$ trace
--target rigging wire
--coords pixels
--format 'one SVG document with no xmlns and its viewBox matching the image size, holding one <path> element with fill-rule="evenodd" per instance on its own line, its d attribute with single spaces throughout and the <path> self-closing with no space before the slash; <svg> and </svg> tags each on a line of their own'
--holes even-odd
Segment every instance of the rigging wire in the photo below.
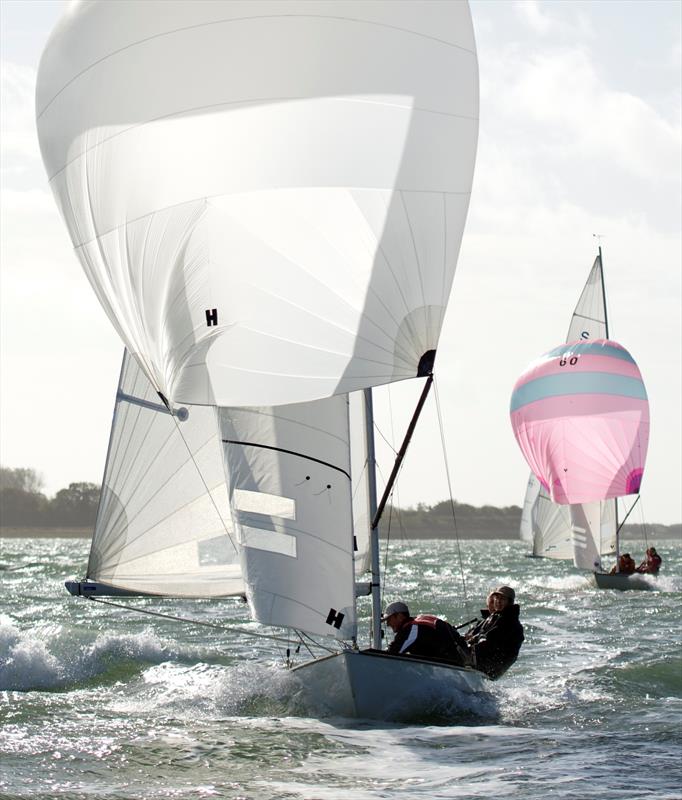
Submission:
<svg viewBox="0 0 682 800">
<path fill-rule="evenodd" d="M 641 499 L 641 495 L 638 495 L 640 508 L 639 508 L 640 524 L 642 528 L 645 548 L 647 551 L 649 547 L 648 541 L 647 528 L 645 522 L 645 518 L 643 506 L 643 502 Z"/>
<path fill-rule="evenodd" d="M 386 444 L 393 453 L 395 455 L 397 455 L 397 452 L 394 447 L 381 430 L 378 425 L 374 421 L 374 427 L 376 431 Z"/>
<path fill-rule="evenodd" d="M 337 649 L 331 648 L 325 645 L 321 644 L 306 633 L 296 629 L 296 632 L 311 656 L 313 655 L 308 645 L 304 642 L 304 638 L 311 642 L 314 646 L 326 651 L 330 653 L 336 653 L 340 651 Z"/>
<path fill-rule="evenodd" d="M 464 603 L 466 607 L 469 603 L 467 592 L 466 582 L 461 551 L 461 547 L 456 518 L 451 479 L 446 449 L 440 399 L 437 382 L 434 374 L 434 389 L 441 440 L 442 450 L 449 493 L 449 497 L 452 514 L 458 557 L 462 584 Z"/>
<path fill-rule="evenodd" d="M 172 615 L 148 609 L 139 608 L 90 596 L 85 599 L 90 601 L 138 613 L 175 621 L 208 627 L 230 633 L 234 633 L 251 637 L 271 640 L 280 643 L 291 644 L 290 638 L 286 638 L 270 634 L 259 633 L 242 628 L 229 626 Z"/>
<path fill-rule="evenodd" d="M 176 415 L 172 412 L 172 418 L 175 423 L 177 429 L 200 479 L 213 506 L 219 518 L 225 532 L 236 554 L 240 553 L 229 531 L 225 520 L 204 478 L 202 471 L 197 462 L 194 454 L 181 429 L 179 420 Z M 216 417 L 215 422 L 217 427 L 219 423 Z M 217 418 L 217 410 L 214 414 Z"/>
</svg>

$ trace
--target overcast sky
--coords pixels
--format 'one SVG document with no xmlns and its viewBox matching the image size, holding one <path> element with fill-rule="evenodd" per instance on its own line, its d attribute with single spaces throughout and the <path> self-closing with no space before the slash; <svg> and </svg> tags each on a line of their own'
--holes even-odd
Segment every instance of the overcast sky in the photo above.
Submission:
<svg viewBox="0 0 682 800">
<path fill-rule="evenodd" d="M 471 208 L 438 355 L 436 370 L 452 489 L 455 499 L 477 505 L 520 505 L 529 473 L 511 432 L 507 408 L 513 383 L 532 359 L 564 340 L 571 313 L 596 254 L 595 233 L 601 234 L 612 337 L 629 349 L 640 366 L 651 399 L 652 433 L 642 493 L 643 516 L 650 522 L 672 523 L 682 521 L 681 308 L 681 3 L 676 0 L 514 2 L 510 0 L 480 0 L 472 3 L 481 77 L 481 129 Z M 37 468 L 50 495 L 72 481 L 101 481 L 122 348 L 82 272 L 45 180 L 35 132 L 33 99 L 38 61 L 45 41 L 66 2 L 2 0 L 2 138 L 0 458 L 4 466 Z M 449 497 L 435 407 L 432 402 L 419 429 L 400 481 L 397 504 L 434 503 Z M 378 393 L 378 423 L 386 439 L 398 440 L 420 387 L 411 382 Z M 382 473 L 391 471 L 386 448 L 380 449 Z"/>
</svg>

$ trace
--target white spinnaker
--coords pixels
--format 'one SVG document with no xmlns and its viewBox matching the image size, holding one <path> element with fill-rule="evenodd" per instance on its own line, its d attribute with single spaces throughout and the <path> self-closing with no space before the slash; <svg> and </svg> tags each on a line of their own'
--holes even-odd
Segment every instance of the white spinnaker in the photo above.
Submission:
<svg viewBox="0 0 682 800">
<path fill-rule="evenodd" d="M 116 400 L 106 467 L 87 573 L 88 578 L 127 590 L 173 596 L 210 597 L 242 594 L 244 588 L 236 548 L 229 535 L 232 529 L 223 465 L 223 457 L 215 409 L 198 406 L 175 409 L 172 416 L 134 359 L 125 352 Z"/>
<path fill-rule="evenodd" d="M 319 401 L 278 407 L 220 408 L 220 418 L 233 520 L 240 550 L 246 592 L 254 618 L 261 623 L 347 639 L 355 635 L 353 535 L 348 397 L 338 396 Z"/>
<path fill-rule="evenodd" d="M 571 514 L 568 508 L 553 503 L 535 476 L 531 473 L 523 506 L 521 526 L 521 539 L 532 543 L 534 555 L 558 559 L 568 559 L 575 558 Z M 601 257 L 598 254 L 573 313 L 566 340 L 570 342 L 581 340 L 603 338 L 607 336 L 606 315 Z M 603 555 L 615 552 L 615 499 L 602 502 L 601 531 L 584 521 L 593 521 L 593 508 L 586 508 L 577 525 L 587 526 L 595 540 L 594 545 L 597 552 Z M 592 550 L 578 545 L 578 559 L 590 561 L 588 568 L 592 570 Z M 585 557 L 589 549 L 590 556 Z"/>
<path fill-rule="evenodd" d="M 415 376 L 422 356 L 436 347 L 457 258 L 471 190 L 478 127 L 478 73 L 472 23 L 467 3 L 424 0 L 175 0 L 169 3 L 121 1 L 83 3 L 70 7 L 48 42 L 40 65 L 36 101 L 39 140 L 50 183 L 83 266 L 107 314 L 158 390 L 174 402 L 235 406 L 294 403 Z"/>
</svg>

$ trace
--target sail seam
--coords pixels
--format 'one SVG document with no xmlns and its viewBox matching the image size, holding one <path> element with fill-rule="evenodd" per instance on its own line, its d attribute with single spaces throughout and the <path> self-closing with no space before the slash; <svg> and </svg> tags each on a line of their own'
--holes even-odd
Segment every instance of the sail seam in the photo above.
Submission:
<svg viewBox="0 0 682 800">
<path fill-rule="evenodd" d="M 469 54 L 476 58 L 475 51 L 445 40 L 416 31 L 373 21 L 349 17 L 306 14 L 277 14 L 273 15 L 260 15 L 211 21 L 194 25 L 183 26 L 169 31 L 164 31 L 128 44 L 98 59 L 90 64 L 73 77 L 51 98 L 37 115 L 37 120 L 42 117 L 58 96 L 87 72 L 102 63 L 127 50 L 146 44 L 151 41 L 180 33 L 184 31 L 210 27 L 217 25 L 264 19 L 279 19 L 286 18 L 334 20 L 374 26 L 398 31 L 433 41 Z"/>
<path fill-rule="evenodd" d="M 422 305 L 424 320 L 424 335 L 425 339 L 421 349 L 426 349 L 429 336 L 428 313 L 426 305 L 426 297 L 424 289 L 424 283 L 417 245 L 412 224 L 405 199 L 403 190 L 400 190 L 400 197 L 401 203 L 410 234 L 410 238 L 412 243 L 422 299 Z"/>
</svg>

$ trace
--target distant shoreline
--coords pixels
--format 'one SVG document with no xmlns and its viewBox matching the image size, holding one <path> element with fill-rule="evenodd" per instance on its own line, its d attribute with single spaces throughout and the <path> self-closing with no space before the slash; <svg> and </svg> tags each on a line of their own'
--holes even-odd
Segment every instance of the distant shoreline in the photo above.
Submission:
<svg viewBox="0 0 682 800">
<path fill-rule="evenodd" d="M 93 532 L 91 527 L 32 527 L 0 526 L 0 538 L 54 538 L 91 539 Z M 407 542 L 426 539 L 433 540 L 456 540 L 457 537 L 450 535 L 438 535 L 439 531 L 404 531 L 400 533 L 392 532 L 390 538 L 393 543 Z M 520 541 L 518 534 L 503 533 L 498 531 L 492 531 L 488 533 L 460 531 L 459 539 L 463 541 Z M 647 538 L 657 541 L 678 541 L 680 537 L 671 532 L 665 532 L 657 533 L 652 531 Z M 622 538 L 623 541 L 643 541 L 641 533 L 628 530 Z M 381 538 L 383 542 L 386 538 L 382 531 Z"/>
</svg>

